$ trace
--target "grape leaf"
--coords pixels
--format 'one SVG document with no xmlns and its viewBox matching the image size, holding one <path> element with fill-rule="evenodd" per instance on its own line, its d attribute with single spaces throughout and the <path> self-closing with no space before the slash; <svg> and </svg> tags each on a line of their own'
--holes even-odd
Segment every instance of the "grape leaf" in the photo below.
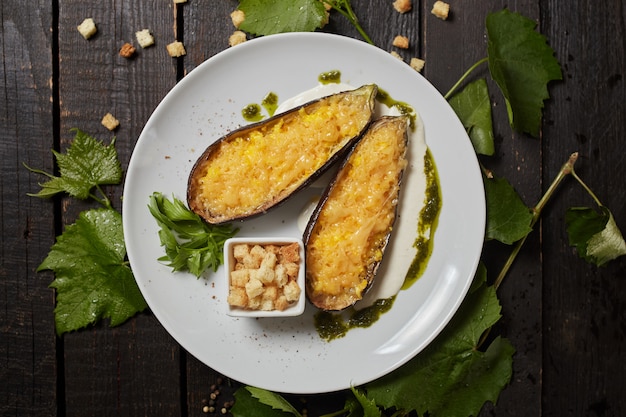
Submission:
<svg viewBox="0 0 626 417">
<path fill-rule="evenodd" d="M 504 10 L 487 15 L 486 24 L 488 39 L 488 59 L 491 76 L 498 85 L 504 95 L 511 127 L 517 131 L 529 133 L 537 138 L 541 122 L 543 102 L 550 97 L 546 85 L 552 80 L 562 80 L 562 75 L 560 66 L 554 55 L 554 51 L 546 42 L 546 38 L 534 30 L 536 26 L 535 22 L 519 14 Z"/>
<path fill-rule="evenodd" d="M 491 104 L 487 84 L 485 79 L 479 79 L 467 85 L 460 93 L 449 99 L 449 103 L 463 124 L 467 131 L 476 153 L 487 155 L 493 155 L 495 150 L 492 122 Z"/>
<path fill-rule="evenodd" d="M 497 322 L 500 317 L 500 306 L 494 288 L 485 284 L 483 274 L 479 272 L 476 278 L 483 280 L 483 284 L 474 286 L 449 324 L 443 331 L 427 348 L 406 364 L 384 377 L 365 385 L 367 397 L 375 401 L 379 406 L 410 411 L 415 410 L 420 416 L 427 412 L 429 416 L 464 417 L 471 415 L 477 415 L 486 401 L 495 402 L 504 386 L 509 383 L 512 373 L 512 357 L 514 350 L 509 341 L 499 337 L 493 340 L 485 352 L 480 351 L 477 345 L 483 332 Z"/>
<path fill-rule="evenodd" d="M 115 210 L 106 208 L 82 211 L 75 224 L 67 226 L 36 271 L 51 270 L 55 272 L 55 280 L 49 285 L 57 290 L 57 304 L 55 308 L 55 319 L 57 335 L 82 328 L 95 323 L 103 318 L 109 318 L 111 327 L 117 326 L 147 307 L 135 281 L 131 270 L 125 261 L 126 251 L 123 234 L 121 215 Z"/>
<path fill-rule="evenodd" d="M 245 13 L 245 20 L 240 24 L 240 29 L 255 35 L 268 35 L 286 32 L 310 32 L 322 27 L 326 20 L 326 12 L 323 3 L 318 0 L 240 0 L 238 8 Z"/>
<path fill-rule="evenodd" d="M 506 244 L 512 244 L 527 235 L 532 230 L 530 226 L 532 219 L 532 214 L 528 208 L 523 202 L 515 190 L 506 179 L 494 177 L 492 178 L 483 177 L 485 188 L 487 211 L 487 218 L 486 239 L 494 239 Z"/>
<path fill-rule="evenodd" d="M 351 390 L 360 405 L 362 409 L 362 417 L 379 417 L 382 415 L 381 410 L 377 406 L 374 400 L 369 399 L 365 394 L 352 386 Z"/>
<path fill-rule="evenodd" d="M 246 389 L 250 392 L 253 397 L 258 399 L 260 403 L 267 405 L 275 409 L 283 411 L 292 414 L 296 416 L 300 416 L 300 413 L 283 397 L 276 393 L 272 392 L 262 389 L 250 386 L 247 386 Z"/>
<path fill-rule="evenodd" d="M 289 412 L 282 409 L 277 409 L 263 402 L 264 401 L 272 403 L 286 401 L 283 399 L 278 401 L 275 397 L 281 397 L 277 394 L 262 389 L 254 388 L 251 390 L 256 392 L 257 397 L 251 392 L 250 387 L 241 387 L 234 393 L 235 402 L 230 411 L 234 417 L 287 417 L 291 416 L 302 417 L 290 404 L 287 408 L 291 407 Z M 263 398 L 263 401 L 258 398 Z"/>
<path fill-rule="evenodd" d="M 581 207 L 574 207 L 568 209 L 565 216 L 570 245 L 576 247 L 579 256 L 587 261 L 596 265 L 600 266 L 620 256 L 626 255 L 626 243 L 619 229 L 616 224 L 611 212 L 605 207 L 601 207 L 601 214 L 591 208 Z"/>
<path fill-rule="evenodd" d="M 75 137 L 65 154 L 53 150 L 60 173 L 59 178 L 39 170 L 27 168 L 33 172 L 46 175 L 51 180 L 39 185 L 43 188 L 36 194 L 30 195 L 47 198 L 61 192 L 66 192 L 71 196 L 81 199 L 91 198 L 90 191 L 95 185 L 118 184 L 123 176 L 117 153 L 114 147 L 115 139 L 107 146 L 79 129 L 74 129 Z"/>
</svg>

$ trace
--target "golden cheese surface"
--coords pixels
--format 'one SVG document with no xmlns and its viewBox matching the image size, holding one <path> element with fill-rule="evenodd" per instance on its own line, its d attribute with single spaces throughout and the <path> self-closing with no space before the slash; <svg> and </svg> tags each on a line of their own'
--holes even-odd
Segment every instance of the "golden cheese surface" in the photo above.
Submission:
<svg viewBox="0 0 626 417">
<path fill-rule="evenodd" d="M 297 188 L 326 164 L 331 157 L 342 149 L 348 141 L 359 135 L 369 122 L 371 117 L 370 101 L 372 95 L 356 94 L 338 94 L 304 107 L 283 117 L 279 116 L 269 123 L 261 123 L 252 129 L 244 129 L 232 138 L 220 142 L 205 163 L 198 167 L 190 183 L 194 191 L 194 202 L 202 207 L 204 211 L 227 217 L 234 217 L 261 209 L 270 202 L 278 200 Z"/>
<path fill-rule="evenodd" d="M 405 158 L 406 144 L 406 120 L 398 117 L 399 121 L 375 125 L 367 132 L 338 175 L 333 187 L 319 212 L 307 243 L 307 289 L 309 297 L 318 307 L 334 310 L 344 308 L 360 299 L 371 281 L 374 267 L 381 261 L 383 249 L 394 222 L 401 177 L 407 163 Z"/>
</svg>

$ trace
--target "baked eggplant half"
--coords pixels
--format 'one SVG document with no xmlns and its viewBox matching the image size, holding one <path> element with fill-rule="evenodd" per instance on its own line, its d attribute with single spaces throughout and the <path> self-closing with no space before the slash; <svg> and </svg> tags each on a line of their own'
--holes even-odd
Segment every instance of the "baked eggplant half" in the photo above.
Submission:
<svg viewBox="0 0 626 417">
<path fill-rule="evenodd" d="M 240 128 L 219 139 L 208 147 L 193 166 L 188 180 L 187 199 L 189 208 L 210 224 L 219 224 L 260 214 L 279 204 L 318 177 L 339 157 L 344 156 L 347 151 L 361 136 L 373 119 L 377 88 L 374 84 L 327 96 L 302 105 L 261 122 Z"/>
<path fill-rule="evenodd" d="M 407 162 L 406 155 L 408 143 L 408 118 L 404 116 L 385 116 L 372 123 L 361 139 L 354 147 L 323 194 L 310 219 L 304 234 L 304 241 L 306 249 L 306 292 L 310 303 L 323 310 L 335 311 L 345 309 L 361 299 L 372 283 L 390 237 L 396 217 L 401 181 Z"/>
</svg>

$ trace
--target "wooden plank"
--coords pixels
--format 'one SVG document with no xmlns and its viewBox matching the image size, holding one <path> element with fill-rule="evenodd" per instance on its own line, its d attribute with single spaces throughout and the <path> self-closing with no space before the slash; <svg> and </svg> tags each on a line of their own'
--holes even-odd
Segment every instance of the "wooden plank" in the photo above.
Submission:
<svg viewBox="0 0 626 417">
<path fill-rule="evenodd" d="M 543 243 L 546 274 L 544 280 L 544 415 L 625 415 L 626 409 L 622 387 L 626 386 L 625 312 L 626 286 L 624 282 L 626 261 L 624 257 L 602 268 L 588 265 L 577 257 L 568 245 L 563 216 L 569 206 L 594 206 L 594 202 L 573 179 L 567 179 L 550 205 L 549 216 L 543 221 Z M 622 151 L 626 129 L 626 102 L 624 32 L 624 18 L 622 2 L 614 0 L 597 7 L 595 3 L 586 1 L 568 5 L 547 1 L 542 2 L 542 28 L 552 41 L 564 70 L 564 81 L 555 87 L 552 102 L 547 110 L 544 134 L 545 152 L 545 183 L 554 176 L 570 152 L 578 151 L 580 155 L 575 171 L 613 213 L 621 230 L 626 230 L 626 159 Z"/>
<path fill-rule="evenodd" d="M 541 372 L 542 358 L 541 329 L 542 270 L 539 235 L 536 231 L 529 238 L 498 292 L 502 308 L 502 318 L 493 330 L 492 335 L 500 335 L 509 339 L 516 349 L 513 366 L 513 376 L 510 385 L 502 392 L 497 407 L 489 404 L 483 410 L 483 415 L 541 415 Z M 498 11 L 507 6 L 507 2 L 463 2 L 451 3 L 450 15 L 446 21 L 438 19 L 431 12 L 432 2 L 424 2 L 423 15 L 425 30 L 424 41 L 425 75 L 444 95 L 468 68 L 487 55 L 485 20 L 489 13 Z M 541 196 L 541 141 L 513 132 L 509 126 L 504 101 L 495 83 L 491 81 L 487 65 L 483 64 L 473 73 L 467 82 L 482 78 L 487 78 L 492 104 L 493 126 L 496 139 L 496 154 L 492 157 L 482 157 L 481 162 L 497 176 L 506 178 L 514 187 L 528 206 L 534 206 Z M 483 257 L 490 281 L 495 279 L 510 252 L 510 248 L 501 244 L 491 243 L 485 246 Z M 539 17 L 537 6 L 524 2 L 518 2 L 507 7 L 531 19 Z"/>
<path fill-rule="evenodd" d="M 51 42 L 52 10 L 49 2 L 36 2 L 25 8 L 20 0 L 5 0 L 0 6 L 3 23 L 0 38 L 0 54 L 2 61 L 0 68 L 0 167 L 0 189 L 2 193 L 0 200 L 0 239 L 2 246 L 0 257 L 0 298 L 3 306 L 0 310 L 1 345 L 0 386 L 1 409 L 3 415 L 28 415 L 53 416 L 56 411 L 56 344 L 52 311 L 53 307 L 53 292 L 47 287 L 51 279 L 50 274 L 35 272 L 54 240 L 53 204 L 49 201 L 31 197 L 26 194 L 39 191 L 38 182 L 45 181 L 43 177 L 29 172 L 22 164 L 52 172 L 52 156 L 49 150 L 53 147 L 52 116 L 52 46 Z"/>
<path fill-rule="evenodd" d="M 78 127 L 108 143 L 114 134 L 117 138 L 116 145 L 123 167 L 127 167 L 131 152 L 145 122 L 159 102 L 176 82 L 177 64 L 166 52 L 165 45 L 175 39 L 175 22 L 172 2 L 86 2 L 68 0 L 59 2 L 59 48 L 60 70 L 59 79 L 61 116 L 60 127 L 63 149 L 68 145 L 72 137 L 68 130 Z M 67 415 L 181 415 L 180 395 L 180 349 L 153 316 L 148 312 L 114 329 L 109 328 L 106 322 L 89 329 L 65 335 L 64 339 L 65 401 L 63 408 Z M 62 218 L 64 224 L 72 223 L 80 210 L 95 205 L 64 200 Z M 99 32 L 88 41 L 82 38 L 75 27 L 88 17 L 93 17 Z M 155 45 L 145 49 L 139 48 L 134 32 L 148 28 L 155 37 Z M 99 123 L 108 111 L 120 120 L 120 127 L 112 134 Z M 121 209 L 122 186 L 112 186 L 105 189 L 115 208 Z M 138 48 L 134 59 L 129 60 L 117 55 L 124 42 L 130 42 Z"/>
</svg>

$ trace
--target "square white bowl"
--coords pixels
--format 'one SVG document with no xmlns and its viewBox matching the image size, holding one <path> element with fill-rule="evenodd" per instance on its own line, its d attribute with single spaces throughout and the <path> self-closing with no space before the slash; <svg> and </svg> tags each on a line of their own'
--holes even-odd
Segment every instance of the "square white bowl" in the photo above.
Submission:
<svg viewBox="0 0 626 417">
<path fill-rule="evenodd" d="M 297 279 L 297 283 L 301 291 L 298 301 L 284 310 L 260 310 L 246 309 L 232 306 L 226 301 L 226 312 L 229 316 L 238 317 L 250 317 L 254 318 L 263 317 L 288 317 L 301 315 L 304 311 L 306 302 L 305 289 L 305 267 L 304 246 L 301 239 L 288 237 L 267 237 L 261 238 L 243 237 L 227 239 L 224 245 L 224 267 L 225 274 L 224 278 L 227 281 L 225 299 L 227 299 L 230 289 L 230 274 L 233 270 L 236 263 L 233 252 L 234 246 L 238 244 L 263 245 L 286 245 L 298 242 L 300 259 Z"/>
</svg>

